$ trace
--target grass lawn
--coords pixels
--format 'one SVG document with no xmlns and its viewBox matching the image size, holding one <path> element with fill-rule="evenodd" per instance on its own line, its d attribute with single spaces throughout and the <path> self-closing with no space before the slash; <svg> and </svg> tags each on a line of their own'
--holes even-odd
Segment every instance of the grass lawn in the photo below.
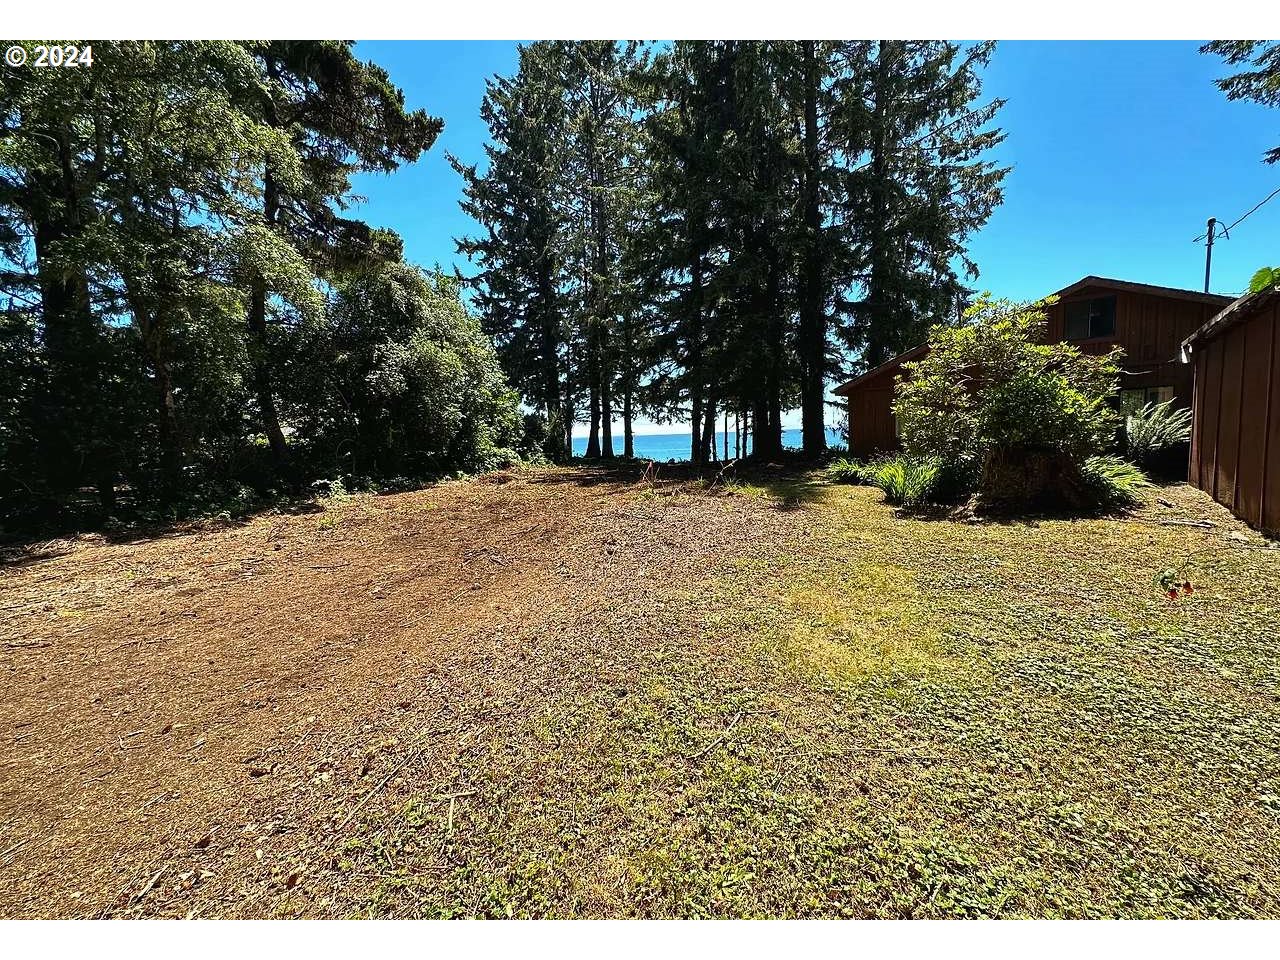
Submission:
<svg viewBox="0 0 1280 960">
<path fill-rule="evenodd" d="M 417 493 L 327 501 L 316 514 L 279 514 L 147 540 L 45 545 L 0 568 L 7 695 L 0 716 L 13 745 L 0 771 L 0 913 L 6 916 L 1280 916 L 1280 551 L 1187 486 L 1157 490 L 1130 517 L 981 524 L 901 517 L 872 490 L 792 476 L 714 488 L 605 471 L 543 470 L 444 485 Z M 1152 584 L 1163 567 L 1184 569 L 1196 593 L 1170 602 Z"/>
</svg>

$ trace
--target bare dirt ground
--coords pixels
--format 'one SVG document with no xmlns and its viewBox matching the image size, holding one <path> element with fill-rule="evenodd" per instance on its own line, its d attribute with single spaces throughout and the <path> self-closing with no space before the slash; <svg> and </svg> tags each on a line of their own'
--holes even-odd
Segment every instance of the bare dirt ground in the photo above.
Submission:
<svg viewBox="0 0 1280 960">
<path fill-rule="evenodd" d="M 590 470 L 534 470 L 442 485 L 415 493 L 330 499 L 315 513 L 278 513 L 131 542 L 52 543 L 0 566 L 0 728 L 9 744 L 0 769 L 0 916 L 673 916 L 1276 915 L 1280 910 L 1280 669 L 1275 666 L 1280 555 L 1193 489 L 1168 488 L 1131 518 L 982 525 L 897 517 L 870 489 L 831 488 L 810 478 L 715 489 Z M 1172 606 L 1150 587 L 1153 569 L 1181 563 L 1202 589 Z"/>
<path fill-rule="evenodd" d="M 13 746 L 4 764 L 0 857 L 5 915 L 78 916 L 189 912 L 260 914 L 341 846 L 357 814 L 414 781 L 435 791 L 440 809 L 474 803 L 466 755 L 482 739 L 500 737 L 528 722 L 547 697 L 584 678 L 625 695 L 627 664 L 603 659 L 627 597 L 655 592 L 654 620 L 643 625 L 648 638 L 679 633 L 680 623 L 661 618 L 661 597 L 729 544 L 769 535 L 748 515 L 769 513 L 750 500 L 720 511 L 657 509 L 634 484 L 591 472 L 543 472 L 444 485 L 416 493 L 330 502 L 321 514 L 263 516 L 249 523 L 123 544 L 90 545 L 21 562 L 3 571 L 4 655 L 8 689 L 0 714 Z"/>
</svg>

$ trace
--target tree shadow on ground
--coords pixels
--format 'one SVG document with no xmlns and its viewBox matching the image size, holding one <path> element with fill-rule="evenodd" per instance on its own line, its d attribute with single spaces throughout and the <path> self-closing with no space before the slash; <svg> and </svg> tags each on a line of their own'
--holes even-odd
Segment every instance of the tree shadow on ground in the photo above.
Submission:
<svg viewBox="0 0 1280 960">
<path fill-rule="evenodd" d="M 568 465 L 543 469 L 511 468 L 473 476 L 463 482 L 496 485 L 517 482 L 554 486 L 600 487 L 632 487 L 644 483 L 657 493 L 704 493 L 712 495 L 751 486 L 773 500 L 778 510 L 797 510 L 819 499 L 826 484 L 810 463 L 767 463 L 750 460 L 721 461 L 699 466 L 686 461 L 667 462 L 638 459 L 590 460 L 576 458 Z M 53 559 L 94 542 L 115 545 L 155 541 L 245 526 L 268 514 L 302 515 L 322 513 L 324 508 L 313 495 L 261 502 L 255 509 L 235 516 L 207 514 L 168 520 L 140 520 L 13 533 L 8 540 L 0 543 L 0 569 L 15 568 Z M 430 488 L 437 484 L 425 482 L 417 486 L 371 492 L 380 498 Z"/>
<path fill-rule="evenodd" d="M 590 460 L 576 458 L 564 470 L 527 476 L 527 482 L 552 485 L 596 486 L 645 484 L 656 493 L 700 491 L 710 494 L 753 493 L 773 500 L 777 510 L 799 510 L 820 499 L 828 484 L 822 476 L 814 471 L 815 464 L 801 460 L 778 462 L 756 461 L 750 458 L 697 465 L 687 461 L 668 462 L 639 459 Z M 517 471 L 510 479 L 521 476 Z"/>
<path fill-rule="evenodd" d="M 829 485 L 822 477 L 805 474 L 789 476 L 767 476 L 754 481 L 761 487 L 776 501 L 774 508 L 787 511 L 800 510 L 822 498 Z"/>
</svg>

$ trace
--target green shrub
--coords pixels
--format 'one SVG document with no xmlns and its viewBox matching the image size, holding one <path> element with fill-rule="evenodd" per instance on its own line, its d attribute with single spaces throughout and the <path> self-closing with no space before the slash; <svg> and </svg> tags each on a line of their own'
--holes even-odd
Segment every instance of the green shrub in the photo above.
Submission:
<svg viewBox="0 0 1280 960">
<path fill-rule="evenodd" d="M 1164 454 L 1170 450 L 1190 441 L 1193 414 L 1190 409 L 1174 407 L 1172 400 L 1161 403 L 1149 403 L 1127 416 L 1125 424 L 1125 451 L 1130 460 L 1148 469 Z"/>
<path fill-rule="evenodd" d="M 1152 486 L 1145 473 L 1139 467 L 1116 456 L 1095 456 L 1086 459 L 1080 470 L 1082 479 L 1087 490 L 1098 505 L 1122 507 L 1131 506 L 1138 501 L 1138 490 Z"/>
<path fill-rule="evenodd" d="M 524 429 L 516 393 L 508 386 L 492 342 L 464 300 L 457 280 L 439 273 L 430 274 L 406 263 L 390 263 L 357 273 L 335 286 L 325 317 L 308 328 L 304 360 L 282 386 L 282 402 L 295 431 L 290 443 L 307 444 L 328 457 L 313 469 L 378 480 L 393 477 L 428 479 L 454 474 L 457 470 L 477 471 L 510 461 Z"/>
<path fill-rule="evenodd" d="M 1019 304 L 983 298 L 967 313 L 965 326 L 932 328 L 927 355 L 904 366 L 906 376 L 897 384 L 894 409 L 905 454 L 918 462 L 937 460 L 948 495 L 957 496 L 976 490 L 980 500 L 1017 508 L 1055 505 L 1071 501 L 1070 483 L 1085 459 L 1106 452 L 1114 442 L 1120 419 L 1109 403 L 1118 384 L 1119 368 L 1116 355 L 1089 356 L 1070 344 L 1045 342 L 1045 303 Z"/>
<path fill-rule="evenodd" d="M 914 459 L 904 456 L 894 456 L 883 460 L 871 468 L 871 482 L 882 490 L 888 503 L 899 506 L 914 507 L 931 500 L 941 471 L 942 463 L 937 458 Z"/>
</svg>

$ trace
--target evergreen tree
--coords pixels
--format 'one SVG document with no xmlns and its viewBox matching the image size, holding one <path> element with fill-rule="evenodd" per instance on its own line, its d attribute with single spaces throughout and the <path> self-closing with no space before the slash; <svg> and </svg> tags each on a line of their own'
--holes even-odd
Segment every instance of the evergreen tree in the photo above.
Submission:
<svg viewBox="0 0 1280 960">
<path fill-rule="evenodd" d="M 964 244 L 1000 200 L 1001 170 L 982 157 L 1003 135 L 988 126 L 1000 103 L 976 105 L 991 46 L 922 42 L 676 41 L 636 57 L 633 44 L 543 42 L 523 49 L 518 77 L 494 82 L 486 108 L 496 144 L 484 175 L 458 164 L 467 179 L 467 208 L 490 235 L 460 244 L 480 265 L 478 300 L 512 373 L 557 365 L 566 397 L 586 396 L 589 457 L 611 452 L 612 395 L 618 382 L 651 417 L 690 421 L 692 460 L 712 458 L 716 421 L 721 411 L 750 422 L 756 453 L 771 457 L 782 452 L 782 411 L 800 405 L 807 454 L 825 449 L 825 378 L 837 367 L 832 334 L 867 367 L 919 341 L 930 324 L 955 317 L 967 292 L 958 273 L 977 275 Z M 551 391 L 545 372 L 524 396 L 544 411 Z M 529 365 L 538 329 L 555 330 L 540 364 Z M 532 326 L 539 289 L 545 290 L 546 322 Z"/>
<path fill-rule="evenodd" d="M 977 277 L 977 267 L 964 250 L 967 238 L 985 223 L 1002 198 L 1001 181 L 1007 172 L 982 156 L 1003 139 L 1003 132 L 989 126 L 1003 102 L 976 103 L 981 94 L 981 71 L 994 51 L 993 41 L 968 46 L 942 41 L 862 41 L 849 43 L 843 52 L 849 75 L 835 125 L 839 151 L 857 164 L 849 176 L 843 218 L 850 241 L 861 253 L 853 287 L 842 303 L 852 321 L 842 328 L 843 339 L 858 355 L 861 368 L 870 369 L 922 341 L 931 324 L 956 321 L 970 292 L 957 272 L 957 263 L 967 278 Z"/>
<path fill-rule="evenodd" d="M 589 400 L 589 428 L 587 456 L 612 457 L 613 396 L 620 360 L 629 364 L 619 311 L 621 230 L 633 192 L 633 162 L 635 154 L 635 110 L 630 81 L 636 66 L 637 43 L 606 41 L 558 42 L 550 47 L 567 100 L 566 159 L 559 172 L 564 184 L 560 193 L 573 207 L 566 221 L 574 228 L 568 243 L 574 275 L 582 279 L 576 296 Z M 624 396 L 624 430 L 630 434 L 629 399 Z"/>
<path fill-rule="evenodd" d="M 1231 66 L 1247 65 L 1248 69 L 1215 81 L 1217 85 L 1231 100 L 1245 99 L 1267 106 L 1280 107 L 1280 42 L 1251 40 L 1221 40 L 1208 43 L 1201 48 L 1202 52 L 1216 54 Z M 1280 163 L 1280 145 L 1266 152 L 1264 159 L 1268 163 Z"/>
<path fill-rule="evenodd" d="M 235 106 L 235 93 L 254 80 L 253 63 L 239 46 L 224 42 L 157 43 L 123 42 L 98 45 L 93 70 L 17 71 L 5 72 L 6 132 L 0 157 L 0 207 L 12 218 L 10 264 L 28 264 L 39 299 L 39 325 L 45 372 L 32 411 L 38 473 L 54 500 L 64 500 L 87 478 L 97 483 L 104 511 L 112 511 L 117 473 L 144 458 L 136 434 L 153 426 L 157 430 L 164 487 L 175 485 L 181 465 L 181 437 L 170 365 L 175 318 L 190 306 L 217 302 L 217 298 L 193 297 L 192 276 L 208 274 L 209 234 L 220 220 L 241 210 L 249 182 L 245 167 L 280 144 Z M 152 387 L 144 391 L 131 357 L 134 342 L 120 319 L 129 319 Z M 142 392 L 153 394 L 152 413 L 136 417 L 133 404 Z M 135 485 L 148 486 L 147 476 L 134 475 Z"/>
<path fill-rule="evenodd" d="M 440 121 L 409 110 L 382 70 L 354 59 L 349 43 L 95 42 L 93 69 L 0 71 L 0 511 L 34 521 L 80 522 L 90 516 L 79 490 L 96 484 L 104 513 L 188 508 L 210 497 L 246 502 L 243 483 L 269 493 L 274 472 L 257 453 L 263 426 L 278 453 L 287 425 L 297 447 L 296 480 L 359 465 L 370 478 L 385 470 L 418 477 L 453 466 L 484 466 L 507 458 L 517 414 L 490 350 L 449 282 L 386 272 L 400 263 L 400 238 L 341 216 L 353 172 L 392 169 L 430 145 Z M 341 390 L 325 375 L 373 357 Z M 356 407 L 372 412 L 356 420 L 358 444 L 342 433 Z M 114 502 L 121 478 L 128 502 Z M 378 390 L 379 402 L 350 387 Z M 324 280 L 338 295 L 327 305 Z"/>
<path fill-rule="evenodd" d="M 414 160 L 433 143 L 444 124 L 422 111 L 406 111 L 403 96 L 382 68 L 356 59 L 350 41 L 274 41 L 245 44 L 258 62 L 261 74 L 252 98 L 262 123 L 288 134 L 292 151 L 272 153 L 262 167 L 260 248 L 254 251 L 262 261 L 269 258 L 274 240 L 292 246 L 318 275 L 340 267 L 342 258 L 369 254 L 371 233 L 366 225 L 336 215 L 347 204 L 352 174 L 361 171 L 389 171 Z M 269 267 L 250 265 L 247 323 L 252 361 L 252 380 L 262 421 L 277 466 L 284 465 L 287 449 L 278 414 L 268 327 L 272 295 L 280 291 L 269 282 Z"/>
<path fill-rule="evenodd" d="M 826 377 L 828 372 L 828 314 L 830 294 L 831 232 L 827 227 L 826 198 L 830 184 L 830 153 L 825 144 L 821 122 L 829 115 L 828 80 L 832 72 L 828 43 L 816 41 L 801 41 L 792 102 L 798 106 L 802 150 L 800 248 L 798 275 L 798 323 L 797 350 L 800 372 L 800 392 L 803 450 L 808 457 L 818 456 L 826 449 L 825 416 Z"/>
<path fill-rule="evenodd" d="M 494 339 L 507 374 L 525 399 L 546 417 L 550 427 L 547 454 L 558 462 L 570 457 L 574 407 L 567 333 L 567 273 L 565 239 L 569 230 L 559 171 L 566 160 L 567 111 L 562 85 L 550 60 L 551 45 L 544 43 L 521 48 L 518 76 L 490 80 L 480 113 L 489 128 L 491 143 L 486 146 L 487 167 L 484 172 L 453 157 L 449 159 L 464 179 L 463 209 L 486 230 L 483 236 L 458 239 L 458 250 L 474 260 L 479 271 L 471 280 L 486 331 Z"/>
</svg>

